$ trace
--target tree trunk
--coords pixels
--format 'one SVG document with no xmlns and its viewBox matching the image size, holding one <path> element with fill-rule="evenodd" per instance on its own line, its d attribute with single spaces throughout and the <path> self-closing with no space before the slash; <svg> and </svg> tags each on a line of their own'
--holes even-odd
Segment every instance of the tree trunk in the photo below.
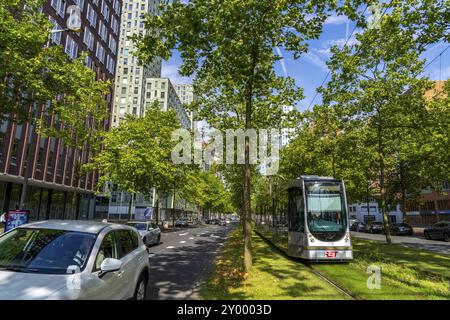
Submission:
<svg viewBox="0 0 450 320">
<path fill-rule="evenodd" d="M 386 199 L 386 193 L 384 181 L 384 172 L 385 168 L 383 152 L 381 129 L 381 125 L 379 122 L 378 129 L 378 150 L 379 160 L 380 176 L 379 180 L 380 180 L 381 201 L 381 205 L 383 216 L 383 223 L 385 231 L 386 241 L 390 245 L 392 242 L 389 226 Z"/>
<path fill-rule="evenodd" d="M 155 189 L 155 220 L 156 225 L 159 225 L 159 190 Z"/>
<path fill-rule="evenodd" d="M 128 207 L 128 219 L 131 220 L 132 220 L 131 213 L 133 199 L 133 195 L 135 194 L 131 193 L 130 196 Z"/>
</svg>

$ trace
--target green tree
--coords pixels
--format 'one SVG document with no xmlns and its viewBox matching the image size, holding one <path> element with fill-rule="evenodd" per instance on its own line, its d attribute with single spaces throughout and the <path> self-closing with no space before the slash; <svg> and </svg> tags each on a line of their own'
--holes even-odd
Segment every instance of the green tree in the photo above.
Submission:
<svg viewBox="0 0 450 320">
<path fill-rule="evenodd" d="M 156 103 L 147 109 L 145 115 L 141 117 L 129 115 L 116 127 L 104 134 L 104 148 L 94 159 L 91 168 L 99 171 L 101 175 L 98 187 L 102 188 L 108 182 L 117 184 L 119 189 L 127 192 L 132 195 L 139 193 L 149 194 L 152 188 L 156 188 L 157 197 L 155 200 L 157 204 L 155 215 L 157 223 L 159 218 L 159 191 L 171 192 L 178 168 L 171 162 L 171 153 L 176 143 L 171 140 L 173 130 L 179 128 L 179 121 L 174 110 L 162 111 Z M 131 207 L 128 212 L 131 214 Z"/>
<path fill-rule="evenodd" d="M 294 104 L 301 96 L 301 92 L 292 79 L 275 75 L 274 65 L 281 57 L 274 53 L 275 47 L 283 47 L 297 58 L 307 50 L 306 40 L 315 38 L 320 34 L 322 25 L 327 16 L 327 10 L 336 7 L 335 1 L 288 1 L 284 0 L 270 1 L 206 1 L 194 0 L 188 3 L 178 1 L 165 5 L 160 16 L 148 18 L 146 22 L 147 33 L 143 36 L 135 36 L 134 40 L 138 43 L 140 61 L 150 61 L 155 55 L 167 59 L 171 54 L 172 48 L 180 51 L 183 63 L 180 69 L 182 75 L 195 75 L 195 89 L 199 99 L 197 104 L 199 117 L 206 119 L 214 128 L 257 128 L 268 124 L 272 127 L 277 127 L 276 115 L 281 115 L 281 106 Z M 244 264 L 247 271 L 252 265 L 251 245 L 251 218 L 250 191 L 251 167 L 249 161 L 249 139 L 245 138 L 245 164 L 241 167 L 243 190 L 242 217 L 244 228 Z M 351 12 L 353 2 L 348 1 L 341 11 Z"/>
</svg>

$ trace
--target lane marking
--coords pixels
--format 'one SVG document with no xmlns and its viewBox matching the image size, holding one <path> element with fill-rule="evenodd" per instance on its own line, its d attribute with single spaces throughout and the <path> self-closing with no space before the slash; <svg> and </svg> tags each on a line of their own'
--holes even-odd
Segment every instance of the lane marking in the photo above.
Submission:
<svg viewBox="0 0 450 320">
<path fill-rule="evenodd" d="M 174 246 L 170 246 L 166 247 L 166 249 L 172 249 L 176 247 Z"/>
<path fill-rule="evenodd" d="M 185 232 L 187 233 L 180 233 L 179 236 L 184 236 L 188 234 L 190 232 Z"/>
<path fill-rule="evenodd" d="M 191 240 L 196 239 L 193 237 L 188 238 Z"/>
<path fill-rule="evenodd" d="M 185 241 L 180 241 L 179 243 L 183 244 L 187 242 Z"/>
</svg>

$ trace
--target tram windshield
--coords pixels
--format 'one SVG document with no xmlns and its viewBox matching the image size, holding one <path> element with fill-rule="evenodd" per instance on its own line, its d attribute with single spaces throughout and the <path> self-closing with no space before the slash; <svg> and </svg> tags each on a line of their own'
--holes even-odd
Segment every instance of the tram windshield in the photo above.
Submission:
<svg viewBox="0 0 450 320">
<path fill-rule="evenodd" d="M 340 182 L 305 182 L 307 213 L 307 218 L 309 231 L 317 238 L 322 241 L 334 241 L 341 237 L 345 233 L 347 221 L 346 216 L 345 205 L 342 186 Z"/>
</svg>

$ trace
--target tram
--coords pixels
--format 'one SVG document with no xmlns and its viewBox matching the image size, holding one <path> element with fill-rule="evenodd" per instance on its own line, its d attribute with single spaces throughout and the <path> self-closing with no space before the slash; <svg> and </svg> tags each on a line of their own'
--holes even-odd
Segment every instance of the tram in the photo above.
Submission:
<svg viewBox="0 0 450 320">
<path fill-rule="evenodd" d="M 277 190 L 269 201 L 257 209 L 258 214 L 253 215 L 256 226 L 256 230 L 267 239 L 290 256 L 312 261 L 347 261 L 353 259 L 353 255 L 349 227 L 348 210 L 344 182 L 330 177 L 308 176 L 302 176 L 290 181 Z"/>
</svg>

